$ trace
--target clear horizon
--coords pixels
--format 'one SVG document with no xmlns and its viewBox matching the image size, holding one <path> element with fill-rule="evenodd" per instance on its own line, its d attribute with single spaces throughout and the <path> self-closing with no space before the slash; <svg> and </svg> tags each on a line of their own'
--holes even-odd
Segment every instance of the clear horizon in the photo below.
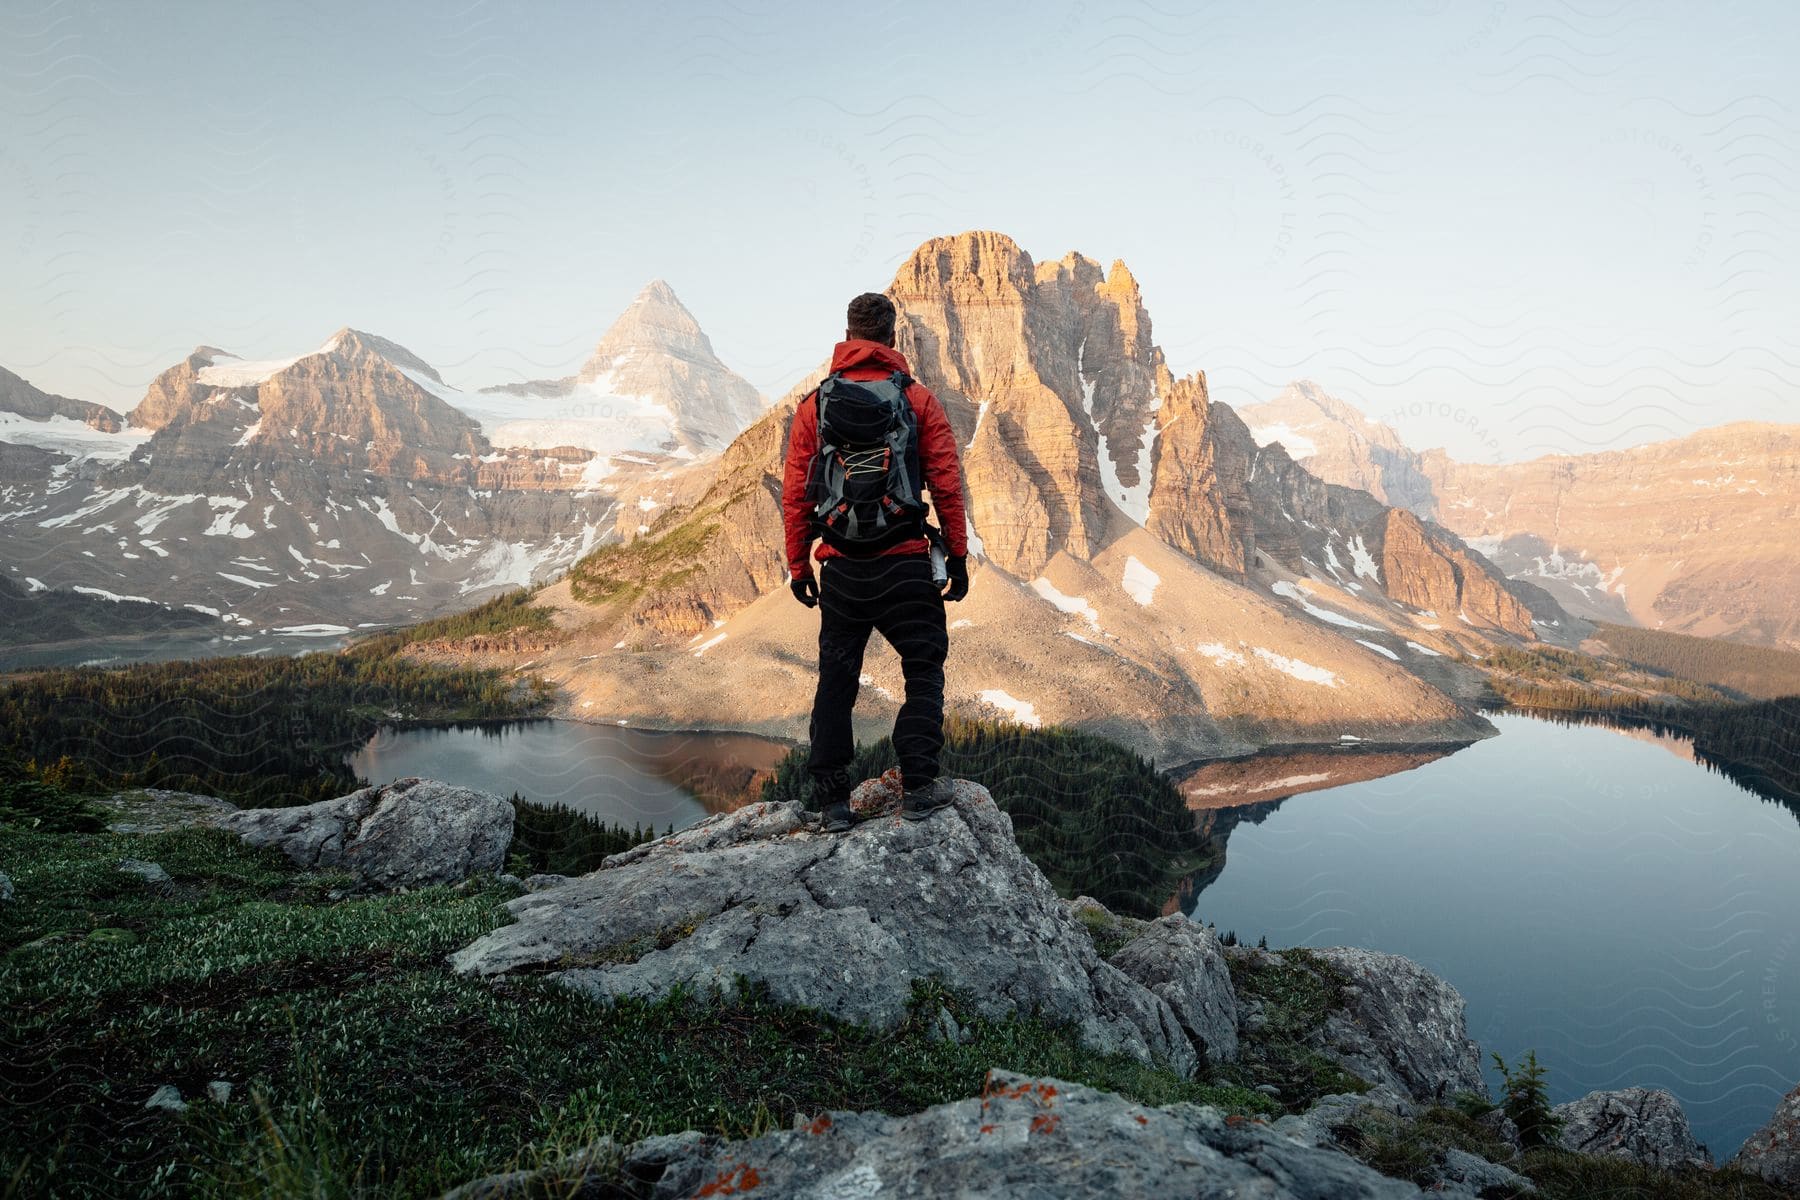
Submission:
<svg viewBox="0 0 1800 1200">
<path fill-rule="evenodd" d="M 195 3 L 177 15 L 83 3 L 1 16 L 0 103 L 10 130 L 0 144 L 0 269 L 7 277 L 0 364 L 47 390 L 129 409 L 154 375 L 203 342 L 251 359 L 292 356 L 348 324 L 407 345 L 461 388 L 567 374 L 648 280 L 666 278 L 730 365 L 770 397 L 785 391 L 830 348 L 848 295 L 887 286 L 897 265 L 927 238 L 983 227 L 1008 233 L 1039 261 L 1075 251 L 1131 267 L 1173 371 L 1206 370 L 1215 398 L 1241 406 L 1307 377 L 1424 447 L 1482 462 L 1623 447 L 1735 420 L 1796 420 L 1795 210 L 1800 12 L 1771 4 L 1639 4 L 1614 10 L 1405 1 L 1350 11 L 1320 2 L 1178 14 L 1142 5 L 1102 15 L 1077 2 L 974 11 L 924 3 L 823 20 L 824 9 L 544 7 L 479 3 L 448 15 L 419 4 L 256 11 Z"/>
</svg>

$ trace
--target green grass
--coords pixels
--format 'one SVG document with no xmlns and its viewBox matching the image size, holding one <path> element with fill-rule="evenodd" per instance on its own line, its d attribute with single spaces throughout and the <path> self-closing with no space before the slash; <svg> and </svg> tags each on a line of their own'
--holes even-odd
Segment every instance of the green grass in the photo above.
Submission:
<svg viewBox="0 0 1800 1200">
<path fill-rule="evenodd" d="M 0 866 L 14 878 L 18 900 L 0 909 L 0 985 L 9 1058 L 8 1099 L 0 1125 L 0 1174 L 9 1195 L 432 1195 L 469 1177 L 544 1162 L 604 1134 L 626 1139 L 693 1128 L 738 1135 L 760 1132 L 822 1109 L 912 1110 L 976 1094 L 995 1065 L 1092 1084 L 1156 1105 L 1184 1099 L 1269 1115 L 1278 1107 L 1237 1081 L 1191 1082 L 1127 1058 L 1091 1054 L 1070 1030 L 1034 1018 L 980 1019 L 954 991 L 923 982 L 900 1029 L 876 1032 L 772 1001 L 752 987 L 730 1003 L 696 996 L 604 1006 L 535 977 L 488 984 L 451 975 L 443 956 L 509 919 L 501 906 L 517 892 L 500 884 L 337 899 L 343 878 L 300 872 L 281 858 L 208 829 L 137 835 L 28 828 L 19 821 L 0 827 Z M 116 870 L 121 857 L 160 862 L 175 880 L 166 893 Z M 191 1106 L 181 1115 L 144 1110 L 144 1101 L 162 1084 L 175 1084 Z M 940 1009 L 948 1009 L 969 1035 L 965 1043 L 935 1036 Z M 223 1106 L 204 1098 L 210 1080 L 232 1082 L 233 1098 Z"/>
<path fill-rule="evenodd" d="M 1548 1149 L 1532 1150 L 1521 1154 L 1462 1110 L 1436 1105 L 1425 1109 L 1409 1122 L 1384 1112 L 1360 1112 L 1349 1124 L 1334 1131 L 1339 1142 L 1349 1153 L 1386 1175 L 1424 1185 L 1434 1179 L 1433 1166 L 1446 1148 L 1456 1148 L 1505 1165 L 1531 1182 L 1513 1195 L 1537 1197 L 1541 1200 L 1632 1200 L 1777 1200 L 1794 1194 L 1736 1170 L 1667 1172 L 1621 1160 Z"/>
<path fill-rule="evenodd" d="M 1340 1093 L 1360 1094 L 1369 1090 L 1370 1084 L 1307 1044 L 1333 1011 L 1344 1007 L 1343 990 L 1347 982 L 1338 972 L 1302 948 L 1286 950 L 1267 963 L 1234 956 L 1230 961 L 1232 981 L 1240 1006 L 1260 1001 L 1267 1024 L 1255 1037 L 1241 1041 L 1239 1062 L 1220 1067 L 1219 1077 L 1249 1088 L 1270 1084 L 1278 1090 L 1278 1100 L 1287 1111 L 1302 1112 L 1321 1096 Z"/>
<path fill-rule="evenodd" d="M 1410 1122 L 1385 1112 L 1368 1110 L 1358 1113 L 1351 1123 L 1334 1131 L 1340 1144 L 1351 1154 L 1386 1175 L 1407 1180 L 1423 1186 L 1435 1180 L 1431 1169 L 1444 1150 L 1454 1148 L 1518 1169 L 1517 1153 L 1505 1140 L 1483 1126 L 1470 1114 L 1453 1107 L 1434 1106 L 1424 1109 Z"/>
<path fill-rule="evenodd" d="M 650 532 L 631 541 L 605 544 L 577 562 L 568 572 L 573 598 L 588 603 L 601 603 L 617 598 L 631 599 L 644 592 L 676 586 L 699 570 L 705 550 L 720 530 L 719 514 L 731 503 L 730 499 L 698 511 L 678 510 L 665 515 Z"/>
<path fill-rule="evenodd" d="M 1734 1170 L 1666 1172 L 1622 1160 L 1581 1155 L 1559 1150 L 1534 1150 L 1525 1155 L 1522 1164 L 1513 1167 L 1532 1180 L 1545 1200 L 1591 1200 L 1600 1196 L 1608 1200 L 1792 1200 L 1794 1191 L 1776 1186 L 1746 1173 Z"/>
<path fill-rule="evenodd" d="M 558 636 L 552 612 L 534 606 L 532 602 L 538 588 L 503 593 L 469 610 L 427 620 L 397 630 L 373 635 L 356 643 L 356 650 L 377 655 L 397 652 L 412 644 L 428 641 L 465 639 L 473 637 L 515 632 L 528 632 L 550 637 Z"/>
</svg>

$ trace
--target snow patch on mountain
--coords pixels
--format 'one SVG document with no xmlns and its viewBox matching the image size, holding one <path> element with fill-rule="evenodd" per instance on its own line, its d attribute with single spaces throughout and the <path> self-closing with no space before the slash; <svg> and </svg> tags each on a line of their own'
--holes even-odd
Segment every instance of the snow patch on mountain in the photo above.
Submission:
<svg viewBox="0 0 1800 1200">
<path fill-rule="evenodd" d="M 1306 595 L 1293 583 L 1283 580 L 1270 585 L 1273 593 L 1296 603 L 1311 616 L 1330 624 L 1346 628 L 1369 631 L 1379 631 L 1378 627 L 1356 621 L 1342 614 L 1318 606 L 1310 602 Z"/>
<path fill-rule="evenodd" d="M 1313 440 L 1286 424 L 1272 424 L 1248 429 L 1258 446 L 1266 446 L 1279 442 L 1292 460 L 1297 461 L 1317 454 L 1317 445 Z"/>
<path fill-rule="evenodd" d="M 0 442 L 31 446 L 78 460 L 123 461 L 150 438 L 151 431 L 128 427 L 114 434 L 97 430 L 84 423 L 59 414 L 40 419 L 9 412 L 0 412 Z"/>
<path fill-rule="evenodd" d="M 1013 697 L 1003 689 L 985 689 L 978 693 L 979 698 L 984 702 L 1006 713 L 1021 724 L 1034 728 L 1042 726 L 1042 721 L 1033 703 Z"/>
<path fill-rule="evenodd" d="M 1061 612 L 1080 615 L 1098 632 L 1100 628 L 1098 612 L 1085 597 L 1065 595 L 1045 577 L 1040 577 L 1032 581 L 1032 588 Z"/>
<path fill-rule="evenodd" d="M 1155 592 L 1161 581 L 1161 577 L 1134 556 L 1128 556 L 1120 586 L 1140 605 L 1148 606 L 1153 603 Z"/>
<path fill-rule="evenodd" d="M 1262 647 L 1252 647 L 1255 656 L 1274 669 L 1302 681 L 1335 688 L 1339 685 L 1339 678 L 1334 672 L 1276 652 Z"/>
<path fill-rule="evenodd" d="M 282 359 L 247 361 L 228 355 L 222 354 L 214 359 L 213 364 L 200 369 L 195 376 L 197 382 L 211 386 L 224 388 L 251 387 L 258 385 L 307 356 L 301 355 Z"/>
</svg>

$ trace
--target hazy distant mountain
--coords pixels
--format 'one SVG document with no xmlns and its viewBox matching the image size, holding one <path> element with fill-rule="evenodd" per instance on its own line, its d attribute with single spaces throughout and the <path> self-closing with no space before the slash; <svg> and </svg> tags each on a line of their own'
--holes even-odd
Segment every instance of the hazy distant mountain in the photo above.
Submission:
<svg viewBox="0 0 1800 1200">
<path fill-rule="evenodd" d="M 1272 401 L 1243 409 L 1260 441 L 1281 441 L 1310 471 L 1333 482 L 1366 487 L 1456 532 L 1514 578 L 1540 585 L 1581 616 L 1697 634 L 1800 647 L 1800 559 L 1792 532 L 1800 518 L 1800 425 L 1734 424 L 1623 451 L 1547 456 L 1526 462 L 1499 464 L 1458 463 L 1441 450 L 1413 452 L 1394 433 L 1308 383 L 1297 383 Z"/>
<path fill-rule="evenodd" d="M 116 433 L 124 427 L 124 418 L 114 410 L 102 405 L 44 392 L 10 371 L 0 369 L 0 439 L 11 424 L 23 427 L 24 422 L 41 424 L 40 436 L 53 437 L 63 423 L 75 424 L 99 433 Z M 71 434 L 78 439 L 86 435 Z"/>
<path fill-rule="evenodd" d="M 1472 737 L 1486 727 L 1455 694 L 1476 681 L 1452 656 L 1500 640 L 1570 633 L 1553 601 L 1510 583 L 1451 534 L 1353 490 L 1326 485 L 1277 449 L 1261 449 L 1229 407 L 1208 401 L 1204 377 L 1171 378 L 1131 273 L 1075 254 L 1039 264 L 1004 235 L 980 232 L 926 242 L 900 267 L 889 291 L 901 311 L 899 341 L 917 376 L 942 397 L 964 450 L 977 561 L 972 599 L 955 609 L 949 700 L 959 710 L 1043 723 L 1078 722 L 1175 757 L 1281 740 Z M 667 512 L 631 545 L 600 550 L 541 598 L 576 635 L 564 645 L 533 649 L 534 670 L 562 682 L 570 709 L 646 723 L 798 732 L 810 697 L 815 615 L 794 604 L 784 585 L 777 497 L 786 424 L 809 379 L 742 434 L 706 472 L 712 483 L 692 503 Z M 889 655 L 870 657 L 871 724 L 890 716 L 901 686 Z"/>
<path fill-rule="evenodd" d="M 707 336 L 667 283 L 657 280 L 646 286 L 602 338 L 578 373 L 570 377 L 490 388 L 458 402 L 480 421 L 489 439 L 500 446 L 576 446 L 603 453 L 650 451 L 691 458 L 720 450 L 762 414 L 764 400 L 751 384 L 727 368 L 717 357 Z"/>
<path fill-rule="evenodd" d="M 1409 509 L 1426 520 L 1436 520 L 1430 483 L 1422 474 L 1418 455 L 1407 448 L 1394 428 L 1371 419 L 1350 405 L 1328 394 L 1314 382 L 1302 380 L 1290 384 L 1279 396 L 1268 402 L 1238 408 L 1259 446 L 1279 441 L 1290 456 L 1311 473 L 1329 482 L 1365 491 L 1385 503 Z"/>
</svg>

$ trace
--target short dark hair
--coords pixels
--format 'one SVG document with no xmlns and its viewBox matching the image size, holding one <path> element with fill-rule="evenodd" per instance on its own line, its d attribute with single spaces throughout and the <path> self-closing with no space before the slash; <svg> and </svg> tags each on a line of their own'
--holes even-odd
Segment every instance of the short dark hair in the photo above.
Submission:
<svg viewBox="0 0 1800 1200">
<path fill-rule="evenodd" d="M 846 335 L 848 339 L 863 339 L 887 344 L 893 341 L 896 322 L 896 308 L 885 294 L 871 292 L 858 295 L 850 301 L 847 308 Z"/>
</svg>

